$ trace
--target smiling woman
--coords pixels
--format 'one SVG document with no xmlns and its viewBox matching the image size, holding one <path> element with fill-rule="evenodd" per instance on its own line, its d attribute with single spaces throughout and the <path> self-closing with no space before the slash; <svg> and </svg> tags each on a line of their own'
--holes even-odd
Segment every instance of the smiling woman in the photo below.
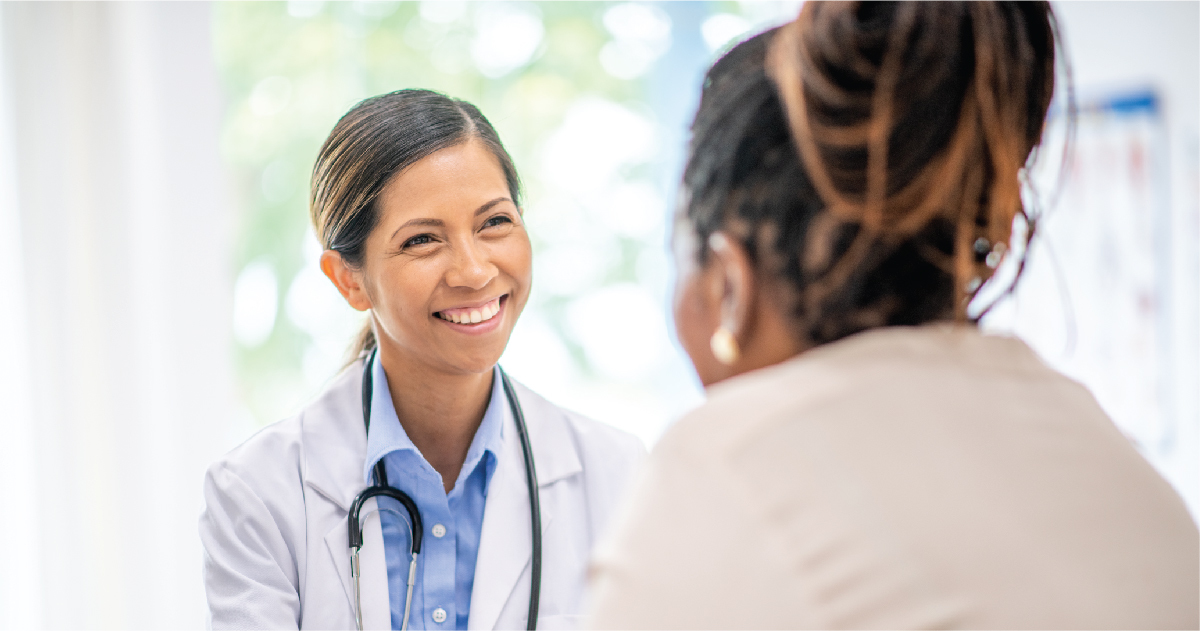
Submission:
<svg viewBox="0 0 1200 631">
<path fill-rule="evenodd" d="M 213 627 L 423 628 L 500 628 L 569 626 L 581 612 L 586 558 L 644 453 L 640 440 L 557 407 L 506 377 L 496 364 L 530 295 L 532 250 L 521 212 L 519 180 L 512 161 L 489 122 L 473 105 L 426 90 L 402 90 L 362 101 L 338 122 L 319 153 L 312 176 L 311 217 L 322 247 L 321 269 L 352 307 L 371 316 L 356 346 L 358 359 L 314 402 L 297 416 L 270 426 L 210 468 L 201 533 L 206 551 L 206 585 Z M 363 489 L 390 485 L 389 497 L 377 499 Z"/>
<path fill-rule="evenodd" d="M 384 242 L 378 251 L 389 260 L 400 254 L 397 266 L 412 274 L 408 261 L 421 261 L 416 268 L 431 271 L 430 258 L 446 263 L 446 254 L 462 254 L 462 243 L 444 243 L 454 217 L 442 217 L 465 205 L 481 214 L 498 206 L 498 217 L 487 216 L 488 228 L 506 221 L 511 226 L 522 222 L 517 207 L 520 202 L 520 181 L 512 161 L 492 126 L 473 105 L 425 90 L 404 90 L 366 100 L 347 113 L 328 137 L 314 168 L 310 210 L 318 238 L 326 249 L 321 267 L 356 310 L 370 308 L 337 279 L 336 271 L 363 270 L 369 237 L 379 223 L 390 223 L 374 237 Z M 524 252 L 522 300 L 509 324 L 508 333 L 529 293 L 531 249 L 522 225 L 516 239 L 502 239 L 504 247 Z M 377 345 L 372 322 L 368 322 L 357 346 L 360 354 Z M 443 238 L 439 256 L 429 257 L 439 237 Z"/>
<path fill-rule="evenodd" d="M 517 192 L 505 179 L 503 163 L 481 140 L 472 139 L 438 150 L 407 168 L 401 167 L 398 174 L 383 187 L 374 203 L 375 227 L 358 252 L 343 254 L 330 238 L 320 266 L 353 308 L 363 311 L 372 309 L 374 329 L 364 331 L 362 352 L 378 343 L 385 368 L 405 369 L 409 383 L 447 376 L 472 376 L 484 386 L 479 393 L 487 392 L 488 372 L 503 351 L 515 323 L 528 298 L 531 280 L 531 245 L 515 201 Z"/>
</svg>

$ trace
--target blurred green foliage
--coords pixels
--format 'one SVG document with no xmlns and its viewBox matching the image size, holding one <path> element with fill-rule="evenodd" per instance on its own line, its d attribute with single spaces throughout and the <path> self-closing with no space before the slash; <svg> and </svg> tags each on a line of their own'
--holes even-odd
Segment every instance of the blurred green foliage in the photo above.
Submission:
<svg viewBox="0 0 1200 631">
<path fill-rule="evenodd" d="M 495 78 L 486 77 L 466 59 L 478 5 L 468 4 L 459 18 L 441 24 L 421 17 L 419 3 L 318 3 L 250 2 L 214 4 L 215 52 L 228 107 L 220 145 L 239 201 L 236 270 L 253 261 L 267 261 L 278 279 L 278 313 L 269 337 L 256 346 L 237 348 L 237 375 L 241 398 L 260 423 L 267 422 L 312 394 L 313 384 L 303 375 L 303 355 L 312 337 L 288 318 L 283 304 L 291 281 L 304 266 L 303 244 L 309 226 L 307 210 L 308 177 L 319 147 L 337 119 L 359 100 L 377 94 L 412 87 L 433 89 L 475 103 L 492 121 L 515 160 L 524 180 L 526 200 L 538 198 L 544 187 L 536 169 L 527 168 L 544 137 L 558 126 L 571 103 L 582 94 L 599 94 L 610 100 L 636 103 L 642 90 L 640 82 L 614 78 L 598 64 L 599 50 L 608 39 L 601 18 L 608 3 L 576 2 L 542 3 L 532 7 L 540 16 L 546 32 L 532 60 L 518 71 Z M 632 264 L 627 261 L 613 271 L 628 274 Z"/>
<path fill-rule="evenodd" d="M 293 413 L 338 371 L 361 318 L 340 300 L 314 265 L 319 248 L 310 233 L 307 205 L 309 175 L 319 147 L 340 116 L 361 99 L 403 88 L 428 88 L 475 103 L 493 123 L 514 159 L 525 186 L 524 206 L 536 255 L 534 292 L 513 340 L 526 330 L 525 357 L 506 356 L 506 365 L 536 366 L 519 377 L 536 380 L 534 373 L 569 373 L 564 381 L 529 384 L 555 389 L 562 402 L 600 416 L 620 398 L 620 415 L 633 406 L 655 423 L 695 395 L 685 363 L 670 341 L 666 316 L 666 222 L 671 148 L 662 146 L 661 95 L 651 95 L 668 72 L 696 73 L 723 44 L 751 27 L 740 15 L 763 13 L 763 3 L 513 2 L 214 2 L 214 50 L 227 105 L 220 143 L 238 207 L 234 328 L 238 342 L 235 354 L 238 395 L 257 426 Z M 667 13 L 688 17 L 691 31 L 682 34 Z M 698 19 L 710 13 L 720 19 L 706 21 L 702 43 Z M 654 65 L 672 50 L 675 66 Z M 690 44 L 678 49 L 681 33 Z M 666 121 L 680 129 L 684 120 Z"/>
</svg>

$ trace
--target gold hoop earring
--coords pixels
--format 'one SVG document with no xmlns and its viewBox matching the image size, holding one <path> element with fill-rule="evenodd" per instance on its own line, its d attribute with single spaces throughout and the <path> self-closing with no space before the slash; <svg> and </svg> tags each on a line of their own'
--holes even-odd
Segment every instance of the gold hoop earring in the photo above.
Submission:
<svg viewBox="0 0 1200 631">
<path fill-rule="evenodd" d="M 737 341 L 734 335 L 728 328 L 721 326 L 715 331 L 710 339 L 710 347 L 716 359 L 721 363 L 728 366 L 733 364 L 740 358 L 740 349 Z"/>
</svg>

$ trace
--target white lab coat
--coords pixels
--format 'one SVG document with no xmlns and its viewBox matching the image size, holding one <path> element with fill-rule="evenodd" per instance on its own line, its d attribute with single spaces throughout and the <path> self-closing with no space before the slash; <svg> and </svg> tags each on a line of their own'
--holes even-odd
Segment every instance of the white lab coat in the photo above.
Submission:
<svg viewBox="0 0 1200 631">
<path fill-rule="evenodd" d="M 355 625 L 347 522 L 348 506 L 365 485 L 363 474 L 366 444 L 361 404 L 361 362 L 347 369 L 317 400 L 296 416 L 267 427 L 211 466 L 205 480 L 205 509 L 199 521 L 211 628 L 297 629 L 353 629 Z M 538 476 L 543 538 L 542 580 L 538 628 L 574 628 L 583 612 L 585 573 L 590 551 L 619 504 L 646 450 L 637 438 L 558 407 L 514 381 L 528 428 Z M 526 627 L 532 552 L 529 503 L 522 452 L 510 408 L 506 404 L 501 454 L 489 486 L 469 615 L 470 629 L 522 629 Z M 382 532 L 373 499 L 364 508 L 364 545 L 360 554 L 364 629 L 390 629 L 390 612 Z"/>
</svg>

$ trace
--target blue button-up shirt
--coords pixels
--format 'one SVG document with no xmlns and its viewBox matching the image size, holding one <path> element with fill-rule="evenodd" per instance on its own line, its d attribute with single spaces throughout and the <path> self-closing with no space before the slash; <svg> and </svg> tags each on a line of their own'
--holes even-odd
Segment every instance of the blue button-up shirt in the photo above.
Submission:
<svg viewBox="0 0 1200 631">
<path fill-rule="evenodd" d="M 371 485 L 374 464 L 382 458 L 390 485 L 408 494 L 416 504 L 423 520 L 424 538 L 418 564 L 409 620 L 409 629 L 466 629 L 488 488 L 499 454 L 506 399 L 498 370 L 494 370 L 491 398 L 452 490 L 446 494 L 441 476 L 415 447 L 398 420 L 382 366 L 377 357 L 372 367 L 373 387 L 370 427 L 363 478 Z M 403 507 L 389 498 L 379 498 L 388 580 L 392 629 L 400 629 L 404 611 L 411 547 L 408 516 Z"/>
</svg>

